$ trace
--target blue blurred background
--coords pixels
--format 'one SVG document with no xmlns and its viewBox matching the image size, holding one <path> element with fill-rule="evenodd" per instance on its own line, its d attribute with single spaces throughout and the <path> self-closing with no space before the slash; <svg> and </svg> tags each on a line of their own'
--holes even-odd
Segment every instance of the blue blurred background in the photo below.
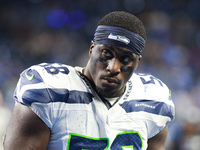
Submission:
<svg viewBox="0 0 200 150">
<path fill-rule="evenodd" d="M 146 28 L 148 37 L 147 44 L 142 54 L 143 58 L 137 72 L 150 73 L 164 81 L 172 91 L 172 95 L 176 108 L 176 119 L 170 124 L 168 137 L 166 145 L 166 150 L 200 150 L 200 55 L 200 0 L 102 0 L 22 0 L 18 1 L 14 0 L 0 0 L 0 138 L 4 133 L 14 105 L 13 93 L 21 72 L 28 67 L 32 65 L 44 62 L 57 62 L 75 66 L 85 66 L 88 59 L 88 52 L 91 41 L 98 22 L 104 15 L 112 11 L 121 10 L 129 11 L 139 17 L 143 22 Z M 0 140 L 0 148 L 2 146 Z"/>
</svg>

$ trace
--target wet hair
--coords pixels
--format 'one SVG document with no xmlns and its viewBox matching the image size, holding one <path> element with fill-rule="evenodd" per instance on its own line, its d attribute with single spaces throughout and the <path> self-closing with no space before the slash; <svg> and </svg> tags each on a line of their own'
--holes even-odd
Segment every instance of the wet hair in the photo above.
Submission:
<svg viewBox="0 0 200 150">
<path fill-rule="evenodd" d="M 134 15 L 128 12 L 122 11 L 114 11 L 104 16 L 98 23 L 98 25 L 103 25 L 119 27 L 123 28 L 140 35 L 142 37 L 146 40 L 146 33 L 145 28 L 143 24 L 139 18 L 138 18 Z"/>
</svg>

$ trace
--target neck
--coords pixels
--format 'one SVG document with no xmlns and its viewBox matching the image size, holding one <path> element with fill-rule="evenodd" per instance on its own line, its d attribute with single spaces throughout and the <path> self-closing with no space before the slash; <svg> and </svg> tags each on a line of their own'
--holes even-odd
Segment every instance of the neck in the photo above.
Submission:
<svg viewBox="0 0 200 150">
<path fill-rule="evenodd" d="M 89 69 L 89 64 L 88 66 L 89 62 L 88 61 L 88 65 L 87 63 L 86 67 L 83 68 L 82 73 L 82 74 L 88 78 L 91 83 L 92 80 L 91 75 Z"/>
<path fill-rule="evenodd" d="M 83 76 L 84 74 L 84 76 L 88 81 L 94 90 L 96 91 L 96 86 L 95 85 L 93 81 L 92 83 L 92 79 L 90 73 L 90 72 L 87 66 L 85 67 L 84 67 L 81 73 Z M 96 93 L 97 93 L 98 92 L 96 92 Z"/>
</svg>

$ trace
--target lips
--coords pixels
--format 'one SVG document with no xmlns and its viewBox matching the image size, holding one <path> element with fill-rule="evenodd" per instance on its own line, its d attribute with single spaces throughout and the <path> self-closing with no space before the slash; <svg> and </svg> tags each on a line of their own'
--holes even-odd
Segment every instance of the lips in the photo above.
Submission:
<svg viewBox="0 0 200 150">
<path fill-rule="evenodd" d="M 108 77 L 103 77 L 105 78 L 102 78 L 103 83 L 107 85 L 113 86 L 117 86 L 119 83 L 119 81 L 117 79 Z"/>
<path fill-rule="evenodd" d="M 118 84 L 118 81 L 116 79 L 108 78 L 110 77 L 105 77 L 104 80 L 107 80 L 109 82 Z"/>
</svg>

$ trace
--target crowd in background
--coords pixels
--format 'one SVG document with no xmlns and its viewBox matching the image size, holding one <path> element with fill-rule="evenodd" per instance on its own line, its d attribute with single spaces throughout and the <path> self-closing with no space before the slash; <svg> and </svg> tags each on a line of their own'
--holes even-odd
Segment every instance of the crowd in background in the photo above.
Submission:
<svg viewBox="0 0 200 150">
<path fill-rule="evenodd" d="M 21 72 L 28 67 L 32 65 L 44 62 L 52 63 L 57 62 L 75 66 L 79 66 L 84 67 L 88 59 L 88 50 L 96 28 L 98 20 L 109 12 L 117 10 L 129 11 L 139 17 L 144 23 L 148 35 L 145 49 L 142 53 L 142 60 L 136 72 L 152 74 L 166 83 L 172 92 L 172 96 L 176 109 L 176 118 L 169 126 L 169 132 L 167 142 L 166 150 L 200 150 L 200 55 L 200 0 L 102 0 L 22 0 L 18 1 L 14 0 L 1 0 L 0 3 L 0 138 L 4 133 L 14 105 L 13 93 Z M 2 138 L 0 139 L 0 150 L 2 146 Z"/>
</svg>

